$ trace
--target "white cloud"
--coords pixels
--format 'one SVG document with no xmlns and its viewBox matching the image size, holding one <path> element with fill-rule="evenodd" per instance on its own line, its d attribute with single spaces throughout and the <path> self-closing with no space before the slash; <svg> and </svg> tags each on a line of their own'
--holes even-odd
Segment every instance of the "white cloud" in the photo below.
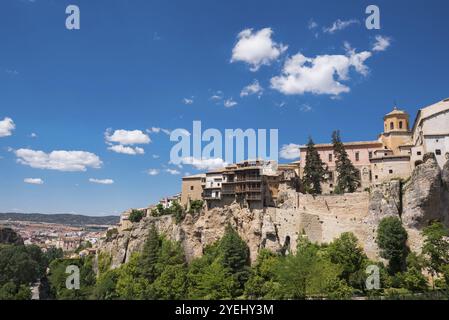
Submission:
<svg viewBox="0 0 449 320">
<path fill-rule="evenodd" d="M 303 112 L 308 112 L 312 110 L 312 107 L 311 106 L 307 104 L 303 104 L 302 106 L 301 104 L 300 110 Z"/>
<path fill-rule="evenodd" d="M 170 130 L 158 127 L 152 127 L 152 128 L 145 130 L 149 133 L 158 133 L 162 132 L 168 135 L 170 135 L 171 131 Z"/>
<path fill-rule="evenodd" d="M 110 179 L 97 179 L 91 178 L 90 177 L 89 182 L 97 184 L 101 184 L 106 185 L 114 184 L 114 180 Z"/>
<path fill-rule="evenodd" d="M 0 121 L 0 137 L 4 137 L 11 136 L 12 134 L 12 132 L 15 128 L 15 124 L 11 118 L 5 117 L 4 120 Z"/>
<path fill-rule="evenodd" d="M 30 134 L 30 138 L 37 138 L 37 134 L 33 132 L 33 133 Z"/>
<path fill-rule="evenodd" d="M 165 171 L 172 175 L 179 175 L 180 173 L 181 172 L 175 169 L 171 169 L 167 168 Z"/>
<path fill-rule="evenodd" d="M 148 135 L 147 135 L 140 130 L 130 130 L 132 131 L 127 130 L 119 129 L 121 130 L 116 130 L 111 134 L 110 130 L 107 130 L 105 134 L 106 141 L 109 142 L 118 143 L 122 145 L 149 144 L 151 140 Z"/>
<path fill-rule="evenodd" d="M 343 21 L 339 19 L 337 19 L 332 25 L 332 26 L 326 28 L 326 27 L 323 28 L 323 32 L 331 34 L 336 33 L 334 32 L 342 30 L 353 24 L 356 24 L 361 23 L 358 20 L 354 19 Z"/>
<path fill-rule="evenodd" d="M 312 30 L 318 27 L 318 23 L 316 23 L 312 18 L 310 21 L 309 19 L 308 28 L 310 30 Z"/>
<path fill-rule="evenodd" d="M 191 98 L 185 98 L 183 99 L 183 103 L 187 105 L 190 105 L 194 103 L 193 97 Z"/>
<path fill-rule="evenodd" d="M 26 178 L 25 177 L 24 182 L 28 184 L 40 185 L 44 184 L 44 181 L 40 178 Z"/>
<path fill-rule="evenodd" d="M 231 62 L 241 61 L 251 65 L 250 71 L 256 71 L 263 65 L 270 65 L 272 61 L 276 60 L 288 47 L 274 42 L 271 37 L 273 33 L 272 28 L 265 28 L 258 31 L 253 31 L 253 29 L 246 29 L 240 32 L 237 37 L 238 40 L 232 51 L 232 57 Z"/>
<path fill-rule="evenodd" d="M 148 169 L 147 172 L 148 175 L 153 176 L 157 175 L 159 174 L 159 170 L 157 169 Z"/>
<path fill-rule="evenodd" d="M 214 92 L 212 96 L 211 95 L 210 100 L 217 101 L 222 100 L 223 98 L 223 92 L 221 90 L 217 90 L 219 91 Z"/>
<path fill-rule="evenodd" d="M 157 159 L 161 157 L 160 156 L 156 154 L 153 154 L 152 157 L 153 159 Z"/>
<path fill-rule="evenodd" d="M 292 144 L 283 145 L 279 153 L 281 158 L 289 160 L 298 159 L 300 156 L 300 146 L 296 144 L 290 143 Z"/>
<path fill-rule="evenodd" d="M 227 108 L 233 107 L 234 106 L 238 104 L 238 103 L 231 98 L 228 99 L 224 101 L 224 106 Z"/>
<path fill-rule="evenodd" d="M 73 172 L 76 171 L 85 171 L 89 168 L 99 168 L 102 166 L 102 162 L 98 156 L 92 153 L 83 151 L 53 151 L 49 153 L 28 149 L 19 149 L 15 151 L 18 163 L 29 166 L 33 168 Z"/>
<path fill-rule="evenodd" d="M 263 88 L 260 85 L 258 81 L 259 80 L 254 80 L 254 82 L 243 88 L 240 94 L 240 97 L 243 97 L 251 95 L 256 94 L 260 97 L 261 96 L 263 92 Z"/>
<path fill-rule="evenodd" d="M 181 160 L 181 162 L 186 165 L 191 165 L 194 167 L 199 170 L 211 170 L 221 168 L 227 166 L 227 164 L 223 159 L 219 158 L 201 159 L 197 159 L 193 157 L 186 157 Z"/>
<path fill-rule="evenodd" d="M 340 82 L 349 80 L 348 74 L 351 68 L 365 76 L 368 72 L 368 68 L 363 64 L 373 53 L 366 51 L 358 53 L 348 47 L 346 55 L 321 55 L 311 58 L 305 56 L 299 53 L 287 59 L 283 67 L 282 74 L 271 79 L 271 87 L 287 95 L 310 93 L 317 94 L 339 95 L 350 91 L 349 87 Z"/>
<path fill-rule="evenodd" d="M 144 149 L 139 147 L 132 147 L 120 145 L 115 145 L 108 147 L 109 148 L 107 149 L 117 153 L 132 155 L 140 155 L 145 153 Z"/>
<path fill-rule="evenodd" d="M 378 35 L 375 37 L 376 41 L 373 46 L 372 50 L 375 51 L 379 52 L 380 51 L 384 51 L 389 47 L 391 43 L 391 39 L 389 37 L 385 37 L 380 35 Z"/>
</svg>

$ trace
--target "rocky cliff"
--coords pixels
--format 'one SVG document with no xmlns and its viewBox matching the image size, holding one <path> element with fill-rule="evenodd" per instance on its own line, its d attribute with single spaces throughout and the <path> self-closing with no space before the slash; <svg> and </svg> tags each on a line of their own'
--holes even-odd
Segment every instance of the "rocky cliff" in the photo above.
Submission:
<svg viewBox="0 0 449 320">
<path fill-rule="evenodd" d="M 279 193 L 280 205 L 276 208 L 266 208 L 262 210 L 251 210 L 241 207 L 235 203 L 229 206 L 202 211 L 197 214 L 187 214 L 183 223 L 177 224 L 171 216 L 155 217 L 147 217 L 128 230 L 121 231 L 110 239 L 101 242 L 98 251 L 112 255 L 112 267 L 116 267 L 128 260 L 133 252 L 141 251 L 151 223 L 155 225 L 157 229 L 171 239 L 181 242 L 189 260 L 202 254 L 204 247 L 221 238 L 228 223 L 234 226 L 250 248 L 250 254 L 253 262 L 261 248 L 267 248 L 273 251 L 295 250 L 298 237 L 304 232 L 310 240 L 320 243 L 331 241 L 342 233 L 350 231 L 356 235 L 370 258 L 378 259 L 378 251 L 375 239 L 377 225 L 383 217 L 392 215 L 401 217 L 409 234 L 409 244 L 412 250 L 420 250 L 422 240 L 418 231 L 431 220 L 437 219 L 449 224 L 449 161 L 441 172 L 433 156 L 426 156 L 425 162 L 416 168 L 408 182 L 392 181 L 374 187 L 368 192 L 339 195 L 325 195 L 315 196 L 298 193 L 286 186 L 281 186 Z"/>
</svg>

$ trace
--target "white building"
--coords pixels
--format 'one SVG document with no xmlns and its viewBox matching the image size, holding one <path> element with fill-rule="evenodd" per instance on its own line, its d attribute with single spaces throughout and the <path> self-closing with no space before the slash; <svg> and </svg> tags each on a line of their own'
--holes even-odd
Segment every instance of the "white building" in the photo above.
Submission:
<svg viewBox="0 0 449 320">
<path fill-rule="evenodd" d="M 434 153 L 441 169 L 449 157 L 449 98 L 419 110 L 412 130 L 413 136 L 413 146 L 411 150 L 411 161 L 412 167 L 414 167 L 421 162 L 425 153 Z"/>
</svg>

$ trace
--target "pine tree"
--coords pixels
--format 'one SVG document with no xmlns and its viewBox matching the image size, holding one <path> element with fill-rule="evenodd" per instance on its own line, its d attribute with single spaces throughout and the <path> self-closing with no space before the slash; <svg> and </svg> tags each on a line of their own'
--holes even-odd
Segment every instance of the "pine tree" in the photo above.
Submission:
<svg viewBox="0 0 449 320">
<path fill-rule="evenodd" d="M 152 283 L 158 276 L 157 271 L 157 264 L 160 252 L 161 246 L 160 238 L 158 233 L 154 225 L 152 225 L 149 232 L 148 236 L 143 249 L 142 255 L 139 262 L 140 268 L 142 275 L 146 278 Z"/>
<path fill-rule="evenodd" d="M 336 160 L 337 182 L 337 193 L 342 193 L 347 192 L 352 193 L 356 191 L 360 183 L 359 170 L 355 168 L 348 156 L 348 155 L 341 140 L 339 131 L 334 131 L 332 135 L 332 140 L 334 153 Z"/>
<path fill-rule="evenodd" d="M 306 163 L 304 169 L 303 184 L 307 193 L 318 194 L 322 194 L 321 182 L 325 181 L 328 173 L 327 168 L 326 170 L 325 165 L 321 159 L 319 154 L 311 137 L 309 137 L 309 141 L 307 145 L 306 159 Z"/>
</svg>

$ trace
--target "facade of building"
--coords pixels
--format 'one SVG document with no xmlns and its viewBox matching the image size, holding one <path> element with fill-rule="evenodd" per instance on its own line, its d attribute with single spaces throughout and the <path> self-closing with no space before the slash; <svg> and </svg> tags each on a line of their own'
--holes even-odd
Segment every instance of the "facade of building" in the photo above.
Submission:
<svg viewBox="0 0 449 320">
<path fill-rule="evenodd" d="M 207 202 L 209 208 L 213 208 L 213 207 L 221 205 L 222 195 L 222 186 L 224 177 L 223 176 L 223 172 L 227 169 L 223 168 L 216 170 L 207 172 L 206 174 L 205 185 L 204 185 L 202 198 Z"/>
<path fill-rule="evenodd" d="M 206 174 L 198 174 L 184 177 L 182 179 L 181 204 L 184 207 L 188 207 L 191 201 L 198 200 L 202 200 L 203 189 L 205 185 L 206 181 Z"/>
<path fill-rule="evenodd" d="M 414 167 L 421 162 L 425 153 L 431 152 L 435 154 L 438 164 L 442 168 L 449 156 L 449 98 L 419 110 L 418 114 L 414 123 L 412 134 L 413 146 L 411 149 L 411 165 Z"/>
<path fill-rule="evenodd" d="M 177 194 L 175 195 L 170 197 L 166 197 L 160 200 L 159 203 L 160 204 L 161 204 L 164 209 L 167 209 L 171 207 L 175 202 L 180 203 L 181 201 L 181 194 Z"/>
<path fill-rule="evenodd" d="M 380 141 L 363 141 L 361 142 L 355 142 L 345 143 L 344 145 L 349 158 L 353 164 L 359 171 L 361 184 L 358 190 L 363 190 L 371 185 L 372 180 L 371 175 L 371 159 L 375 156 L 375 152 L 384 148 Z M 337 183 L 337 178 L 335 156 L 333 152 L 333 144 L 317 144 L 315 146 L 322 160 L 327 168 L 328 168 L 329 174 L 326 181 L 322 183 L 322 187 L 323 193 L 333 193 L 334 190 Z M 300 149 L 300 176 L 302 179 L 306 160 L 306 155 L 307 147 L 303 145 Z"/>
</svg>

